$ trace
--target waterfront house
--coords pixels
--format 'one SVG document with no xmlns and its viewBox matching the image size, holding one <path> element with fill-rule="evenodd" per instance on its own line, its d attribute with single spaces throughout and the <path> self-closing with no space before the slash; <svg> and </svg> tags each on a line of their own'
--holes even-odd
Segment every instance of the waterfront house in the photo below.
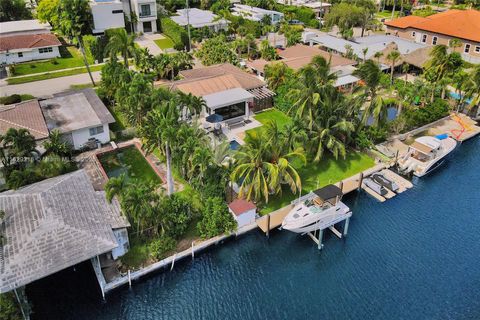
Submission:
<svg viewBox="0 0 480 320">
<path fill-rule="evenodd" d="M 0 23 L 0 63 L 11 64 L 29 61 L 55 58 L 60 56 L 59 48 L 62 44 L 55 35 L 51 34 L 51 29 L 50 25 L 41 23 L 37 20 L 24 20 L 20 21 L 13 21 Z"/>
<path fill-rule="evenodd" d="M 95 35 L 100 35 L 104 33 L 106 29 L 119 28 L 125 28 L 124 3 L 120 0 L 92 0 L 89 2 L 93 19 L 93 26 L 92 33 Z"/>
<path fill-rule="evenodd" d="M 66 141 L 72 145 L 74 149 L 79 150 L 83 148 L 93 148 L 100 144 L 108 143 L 110 140 L 109 124 L 115 122 L 113 117 L 92 88 L 82 90 L 66 92 L 55 94 L 53 98 L 39 101 L 47 127 L 49 131 L 56 130 L 60 131 Z"/>
<path fill-rule="evenodd" d="M 189 24 L 194 29 L 206 27 L 212 31 L 217 32 L 221 30 L 226 30 L 228 26 L 228 21 L 218 16 L 212 12 L 207 10 L 203 10 L 196 8 L 191 8 L 187 9 L 183 9 L 177 10 L 176 15 L 170 17 L 174 22 L 183 27 L 185 27 Z"/>
<path fill-rule="evenodd" d="M 432 15 L 427 17 L 413 16 L 407 16 L 385 22 L 386 30 L 387 33 L 400 38 L 427 45 L 435 45 L 439 44 L 448 45 L 452 39 L 457 39 L 461 41 L 461 46 L 455 50 L 461 53 L 463 58 L 467 61 L 474 63 L 480 63 L 480 11 L 472 9 L 468 10 L 450 10 Z"/>
<path fill-rule="evenodd" d="M 232 215 L 237 223 L 237 227 L 240 228 L 247 225 L 254 223 L 256 219 L 256 207 L 254 203 L 247 201 L 243 199 L 236 199 L 228 205 L 229 211 Z"/>
<path fill-rule="evenodd" d="M 277 11 L 269 10 L 264 9 L 247 5 L 238 4 L 234 4 L 232 10 L 232 14 L 236 16 L 240 16 L 248 20 L 259 22 L 263 20 L 265 16 L 269 17 L 272 25 L 275 25 L 282 21 L 284 17 L 283 13 Z"/>
<path fill-rule="evenodd" d="M 130 225 L 120 211 L 120 205 L 115 199 L 109 204 L 103 192 L 95 191 L 85 171 L 81 170 L 41 181 L 21 188 L 0 193 L 0 210 L 6 213 L 1 222 L 2 226 L 1 231 L 3 240 L 1 250 L 0 294 L 16 289 L 92 258 L 98 261 L 99 256 L 106 255 L 114 260 L 127 252 L 129 247 L 128 237 L 126 229 Z"/>
</svg>

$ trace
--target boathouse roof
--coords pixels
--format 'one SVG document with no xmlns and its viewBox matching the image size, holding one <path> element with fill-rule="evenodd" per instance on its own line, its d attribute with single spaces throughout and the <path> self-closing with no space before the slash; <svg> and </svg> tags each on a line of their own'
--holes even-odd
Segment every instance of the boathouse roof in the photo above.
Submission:
<svg viewBox="0 0 480 320">
<path fill-rule="evenodd" d="M 7 292 L 114 249 L 118 245 L 112 230 L 129 226 L 128 222 L 121 216 L 118 203 L 109 204 L 103 194 L 95 191 L 85 171 L 80 170 L 72 173 L 41 181 L 17 190 L 12 190 L 0 193 L 0 210 L 5 211 L 1 231 L 4 240 L 0 245 L 0 293 Z"/>
</svg>

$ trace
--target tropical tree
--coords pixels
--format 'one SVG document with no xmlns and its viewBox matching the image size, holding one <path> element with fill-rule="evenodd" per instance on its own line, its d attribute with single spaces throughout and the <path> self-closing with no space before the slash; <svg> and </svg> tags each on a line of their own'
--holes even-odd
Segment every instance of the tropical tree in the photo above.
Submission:
<svg viewBox="0 0 480 320">
<path fill-rule="evenodd" d="M 26 5 L 26 1 L 22 0 L 2 0 L 0 3 L 0 22 L 4 22 L 20 20 L 25 20 L 33 18 L 31 12 Z"/>
<path fill-rule="evenodd" d="M 5 167 L 7 167 L 11 164 L 13 159 L 18 159 L 15 163 L 17 167 L 24 167 L 28 161 L 21 160 L 23 159 L 27 160 L 31 158 L 33 153 L 36 152 L 35 146 L 36 148 L 35 138 L 30 133 L 27 129 L 21 129 L 9 128 L 5 134 L 0 139 L 4 149 L 7 151 L 2 151 L 2 161 Z"/>
<path fill-rule="evenodd" d="M 88 0 L 63 0 L 59 2 L 57 9 L 58 21 L 58 29 L 65 35 L 76 40 L 79 47 L 86 67 L 93 86 L 95 86 L 95 84 L 84 48 L 82 36 L 84 34 L 89 34 L 91 30 L 90 28 L 91 14 L 90 8 Z"/>
<path fill-rule="evenodd" d="M 476 65 L 471 71 L 469 74 L 468 80 L 465 84 L 465 96 L 470 97 L 471 101 L 469 107 L 470 111 L 474 106 L 478 106 L 479 109 L 480 107 L 480 65 Z"/>
<path fill-rule="evenodd" d="M 235 53 L 228 44 L 224 35 L 219 35 L 219 36 L 212 38 L 206 40 L 202 45 L 201 49 L 196 51 L 196 55 L 205 66 L 222 63 L 230 63 L 234 65 L 238 65 L 238 59 Z"/>
<path fill-rule="evenodd" d="M 273 62 L 266 65 L 264 69 L 265 79 L 270 89 L 275 91 L 279 87 L 285 83 L 290 77 L 293 77 L 293 70 L 284 63 L 280 61 L 276 62 Z"/>
<path fill-rule="evenodd" d="M 70 156 L 72 151 L 71 145 L 70 145 L 63 139 L 62 135 L 59 130 L 52 130 L 49 135 L 49 139 L 43 143 L 44 148 L 46 149 L 46 153 L 49 154 L 55 154 L 59 156 Z"/>
<path fill-rule="evenodd" d="M 378 65 L 372 60 L 368 60 L 362 64 L 355 70 L 353 74 L 359 77 L 365 84 L 365 90 L 372 100 L 374 99 L 380 86 L 382 74 L 382 72 Z"/>
<path fill-rule="evenodd" d="M 150 153 L 157 149 L 165 156 L 167 171 L 167 194 L 170 195 L 174 193 L 174 186 L 172 172 L 172 156 L 171 151 L 177 140 L 177 134 L 179 126 L 179 113 L 175 101 L 162 101 L 159 106 L 149 112 L 146 116 L 145 122 L 140 129 L 140 133 L 144 141 L 144 147 L 147 153 Z"/>
<path fill-rule="evenodd" d="M 134 126 L 138 126 L 142 124 L 146 115 L 153 107 L 155 100 L 153 95 L 154 91 L 153 85 L 150 79 L 142 73 L 135 73 L 130 83 L 122 84 L 120 88 L 117 90 L 116 99 L 120 106 L 124 111 L 127 119 L 130 124 Z"/>
<path fill-rule="evenodd" d="M 260 52 L 261 58 L 266 60 L 269 61 L 278 59 L 278 55 L 274 47 L 271 46 L 268 40 L 263 40 L 260 44 Z"/>
<path fill-rule="evenodd" d="M 187 94 L 181 91 L 177 91 L 178 103 L 181 110 L 182 118 L 186 118 L 189 115 L 194 115 L 201 114 L 202 110 L 206 108 L 206 104 L 205 100 L 201 97 L 197 97 L 190 93 Z"/>
<path fill-rule="evenodd" d="M 113 177 L 109 179 L 108 180 L 104 187 L 107 201 L 111 202 L 114 197 L 118 197 L 121 202 L 122 197 L 125 192 L 127 187 L 129 186 L 126 175 L 123 173 L 117 177 Z"/>
<path fill-rule="evenodd" d="M 136 49 L 134 40 L 136 36 L 134 33 L 128 34 L 124 28 L 117 28 L 119 29 L 112 30 L 109 34 L 109 40 L 107 45 L 104 51 L 109 54 L 111 58 L 116 58 L 117 54 L 121 54 L 123 58 L 125 67 L 129 68 L 128 67 L 128 59 L 136 56 Z"/>
<path fill-rule="evenodd" d="M 387 55 L 386 59 L 390 62 L 391 74 L 391 82 L 393 85 L 393 81 L 394 69 L 396 64 L 400 58 L 401 56 L 400 52 L 397 50 L 393 50 Z"/>
<path fill-rule="evenodd" d="M 155 192 L 154 186 L 144 182 L 136 181 L 135 183 L 128 186 L 122 194 L 120 203 L 122 210 L 137 226 L 137 234 L 142 234 L 143 232 L 142 228 L 145 224 L 146 220 L 153 215 L 154 206 L 153 205 L 157 200 L 159 196 Z"/>
<path fill-rule="evenodd" d="M 206 174 L 209 167 L 212 162 L 212 153 L 210 149 L 206 147 L 198 146 L 194 151 L 191 160 L 190 176 L 195 176 L 200 185 L 202 185 Z"/>
</svg>

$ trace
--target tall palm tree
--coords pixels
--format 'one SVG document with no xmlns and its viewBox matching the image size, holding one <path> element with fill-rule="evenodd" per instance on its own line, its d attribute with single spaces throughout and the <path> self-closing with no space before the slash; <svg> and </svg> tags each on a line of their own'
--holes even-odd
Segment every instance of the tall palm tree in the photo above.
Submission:
<svg viewBox="0 0 480 320">
<path fill-rule="evenodd" d="M 172 157 L 171 150 L 175 145 L 177 138 L 177 134 L 179 126 L 179 113 L 175 101 L 169 100 L 171 101 L 163 101 L 159 106 L 147 113 L 145 124 L 140 129 L 140 133 L 144 141 L 144 147 L 147 153 L 150 153 L 157 149 L 166 157 L 167 176 L 167 194 L 170 195 L 174 193 L 174 185 L 172 171 Z"/>
<path fill-rule="evenodd" d="M 365 84 L 365 88 L 369 95 L 372 100 L 374 99 L 380 86 L 381 76 L 382 78 L 382 72 L 378 65 L 372 60 L 368 60 L 362 64 L 354 71 L 354 75 L 359 77 Z"/>
<path fill-rule="evenodd" d="M 152 186 L 146 183 L 137 182 L 128 186 L 122 196 L 120 204 L 123 212 L 135 222 L 137 226 L 137 234 L 143 233 L 141 229 L 143 225 L 146 218 L 152 215 L 153 208 L 152 204 L 157 197 Z"/>
<path fill-rule="evenodd" d="M 113 59 L 117 54 L 121 54 L 124 60 L 124 64 L 128 69 L 128 59 L 135 56 L 136 52 L 135 42 L 134 41 L 136 37 L 134 33 L 128 34 L 125 29 L 121 28 L 122 29 L 116 29 L 110 34 L 109 41 L 106 45 L 105 50 Z"/>
<path fill-rule="evenodd" d="M 467 98 L 468 96 L 471 100 L 469 107 L 470 111 L 473 107 L 478 106 L 479 110 L 480 109 L 480 69 L 480 65 L 476 65 L 469 74 L 471 74 L 470 75 L 466 84 L 465 85 L 465 94 Z M 480 114 L 480 110 L 479 111 L 478 114 Z"/>
<path fill-rule="evenodd" d="M 26 158 L 30 157 L 35 150 L 36 145 L 34 137 L 30 133 L 27 129 L 19 129 L 9 128 L 6 133 L 3 137 L 3 143 L 8 149 L 9 155 L 20 158 Z"/>
<path fill-rule="evenodd" d="M 60 131 L 55 129 L 50 132 L 49 139 L 43 143 L 43 145 L 46 150 L 47 154 L 51 153 L 55 154 L 59 156 L 69 156 L 71 153 L 72 149 L 70 145 L 64 140 Z"/>
<path fill-rule="evenodd" d="M 190 174 L 196 173 L 196 177 L 202 186 L 206 174 L 209 167 L 212 162 L 212 154 L 210 149 L 206 147 L 197 147 L 194 152 L 191 159 L 191 170 Z"/>
<path fill-rule="evenodd" d="M 391 74 L 391 82 L 393 85 L 393 79 L 394 69 L 396 64 L 400 58 L 401 56 L 400 52 L 397 50 L 393 50 L 387 55 L 386 59 L 390 62 Z"/>
<path fill-rule="evenodd" d="M 178 103 L 181 109 L 182 118 L 185 118 L 188 114 L 197 115 L 201 113 L 206 107 L 206 103 L 204 99 L 200 97 L 195 96 L 190 93 L 187 94 L 180 91 L 178 91 Z"/>
<path fill-rule="evenodd" d="M 117 196 L 120 200 L 120 201 L 128 186 L 127 178 L 125 174 L 123 173 L 117 177 L 113 177 L 108 180 L 104 187 L 107 201 L 110 203 L 115 196 Z"/>
<path fill-rule="evenodd" d="M 383 55 L 384 54 L 380 51 L 379 51 L 374 54 L 374 58 L 377 60 L 377 64 L 380 64 L 380 59 Z"/>
<path fill-rule="evenodd" d="M 293 74 L 293 70 L 291 70 L 284 62 L 279 61 L 277 62 L 273 62 L 266 65 L 264 71 L 266 81 L 269 88 L 274 91 L 279 87 L 285 83 Z"/>
</svg>

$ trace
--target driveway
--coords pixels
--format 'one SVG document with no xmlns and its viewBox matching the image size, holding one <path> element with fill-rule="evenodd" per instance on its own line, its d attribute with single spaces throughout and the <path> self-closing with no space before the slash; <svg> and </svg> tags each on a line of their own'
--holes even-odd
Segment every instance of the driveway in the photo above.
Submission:
<svg viewBox="0 0 480 320">
<path fill-rule="evenodd" d="M 57 78 L 14 85 L 8 85 L 3 81 L 0 82 L 0 96 L 5 96 L 15 94 L 30 94 L 38 98 L 43 97 L 48 97 L 56 93 L 69 90 L 71 85 L 78 85 L 91 83 L 88 73 L 84 73 L 76 75 Z M 92 72 L 93 79 L 97 82 L 101 80 L 101 71 Z"/>
<path fill-rule="evenodd" d="M 161 39 L 165 38 L 164 37 L 164 36 L 160 34 L 143 34 L 145 35 L 138 36 L 135 40 L 135 41 L 139 46 L 143 48 L 147 48 L 152 55 L 158 55 L 162 53 L 163 51 L 155 44 L 154 40 Z"/>
</svg>

